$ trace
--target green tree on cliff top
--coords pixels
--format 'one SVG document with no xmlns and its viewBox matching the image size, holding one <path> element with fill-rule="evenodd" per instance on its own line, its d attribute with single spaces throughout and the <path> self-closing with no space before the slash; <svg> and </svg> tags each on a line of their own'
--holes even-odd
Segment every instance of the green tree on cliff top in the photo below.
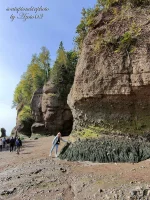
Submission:
<svg viewBox="0 0 150 200">
<path fill-rule="evenodd" d="M 56 86 L 58 91 L 59 97 L 65 100 L 66 99 L 71 87 L 73 83 L 74 78 L 75 70 L 77 63 L 77 61 L 78 57 L 76 52 L 75 51 L 71 51 L 67 52 L 65 50 L 62 42 L 61 41 L 59 47 L 57 51 L 57 55 L 56 60 L 52 69 L 50 78 Z"/>
<path fill-rule="evenodd" d="M 17 104 L 29 105 L 33 94 L 37 89 L 42 87 L 47 80 L 49 79 L 50 69 L 50 54 L 46 47 L 42 47 L 39 56 L 38 56 L 35 54 L 33 55 L 30 63 L 28 66 L 27 71 L 23 74 L 19 83 L 16 88 L 14 93 L 13 104 L 15 106 L 19 105 Z"/>
<path fill-rule="evenodd" d="M 16 107 L 21 105 L 22 108 L 18 116 L 19 120 L 23 122 L 22 123 L 26 124 L 28 122 L 32 121 L 32 115 L 30 105 L 31 100 L 33 95 L 36 90 L 42 87 L 43 87 L 44 83 L 49 79 L 50 71 L 50 54 L 46 47 L 42 47 L 41 50 L 40 54 L 38 56 L 35 54 L 33 55 L 30 63 L 27 68 L 27 70 L 21 77 L 21 79 L 14 92 L 13 105 L 13 107 Z"/>
</svg>

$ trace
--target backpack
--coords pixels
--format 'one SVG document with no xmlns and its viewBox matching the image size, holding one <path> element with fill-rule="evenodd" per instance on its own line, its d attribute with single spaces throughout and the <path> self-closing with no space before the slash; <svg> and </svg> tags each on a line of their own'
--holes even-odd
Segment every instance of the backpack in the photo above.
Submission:
<svg viewBox="0 0 150 200">
<path fill-rule="evenodd" d="M 19 140 L 16 140 L 16 146 L 20 146 L 20 144 Z"/>
</svg>

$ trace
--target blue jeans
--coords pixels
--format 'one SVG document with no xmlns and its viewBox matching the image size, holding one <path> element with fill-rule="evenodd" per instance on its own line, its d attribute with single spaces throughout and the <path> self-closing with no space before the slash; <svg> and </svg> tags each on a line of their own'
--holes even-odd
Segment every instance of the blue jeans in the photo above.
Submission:
<svg viewBox="0 0 150 200">
<path fill-rule="evenodd" d="M 58 144 L 53 144 L 53 145 L 50 151 L 50 154 L 52 154 L 52 152 L 56 146 L 55 156 L 56 155 L 57 157 L 58 148 Z"/>
</svg>

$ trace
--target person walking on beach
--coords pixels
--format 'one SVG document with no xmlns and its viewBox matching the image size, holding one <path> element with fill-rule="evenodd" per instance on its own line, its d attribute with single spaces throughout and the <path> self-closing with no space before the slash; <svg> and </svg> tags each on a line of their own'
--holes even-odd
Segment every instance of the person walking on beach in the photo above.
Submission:
<svg viewBox="0 0 150 200">
<path fill-rule="evenodd" d="M 17 137 L 15 142 L 17 154 L 21 153 L 20 152 L 20 146 L 21 146 L 20 142 L 18 138 Z"/>
<path fill-rule="evenodd" d="M 2 139 L 0 139 L 0 151 L 2 151 L 2 146 L 3 144 Z"/>
<path fill-rule="evenodd" d="M 22 146 L 22 142 L 20 138 L 18 138 L 18 139 L 20 143 L 20 149 Z"/>
<path fill-rule="evenodd" d="M 57 155 L 58 151 L 58 145 L 60 144 L 60 140 L 64 141 L 62 142 L 68 142 L 66 140 L 62 139 L 60 131 L 53 140 L 52 144 L 52 148 L 51 148 L 49 156 L 53 155 L 52 154 L 52 150 L 53 152 L 54 148 L 56 148 L 55 155 L 55 157 L 59 156 Z"/>
<path fill-rule="evenodd" d="M 10 140 L 10 152 L 13 151 L 14 147 L 14 141 L 15 143 L 13 136 Z"/>
<path fill-rule="evenodd" d="M 6 140 L 6 149 L 9 150 L 10 139 L 8 137 Z"/>
<path fill-rule="evenodd" d="M 5 150 L 6 141 L 6 138 L 4 137 L 2 140 L 2 145 Z"/>
<path fill-rule="evenodd" d="M 17 140 L 16 136 L 13 138 L 14 142 L 14 148 L 13 146 L 14 150 L 15 152 L 17 148 L 16 143 L 16 138 Z"/>
</svg>

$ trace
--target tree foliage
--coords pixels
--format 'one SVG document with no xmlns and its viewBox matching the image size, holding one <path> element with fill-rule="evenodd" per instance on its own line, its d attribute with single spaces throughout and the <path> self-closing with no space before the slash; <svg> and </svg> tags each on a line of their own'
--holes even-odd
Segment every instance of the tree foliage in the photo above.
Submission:
<svg viewBox="0 0 150 200">
<path fill-rule="evenodd" d="M 22 123 L 27 125 L 29 123 L 33 121 L 30 105 L 31 100 L 33 95 L 36 90 L 40 88 L 50 79 L 51 79 L 56 86 L 60 98 L 66 99 L 71 87 L 73 83 L 75 71 L 76 66 L 78 57 L 77 58 L 77 53 L 74 51 L 70 51 L 66 52 L 65 50 L 62 42 L 60 42 L 59 49 L 58 47 L 56 60 L 52 69 L 50 71 L 50 54 L 48 50 L 44 47 L 43 46 L 39 55 L 34 54 L 32 57 L 31 61 L 27 68 L 27 70 L 21 77 L 21 79 L 15 90 L 14 95 L 13 102 L 13 106 L 16 107 L 21 105 L 21 110 L 19 111 L 18 118 Z"/>
<path fill-rule="evenodd" d="M 27 70 L 22 76 L 20 81 L 15 90 L 14 95 L 13 102 L 13 106 L 17 106 L 18 104 L 29 105 L 33 94 L 35 91 L 37 89 L 43 86 L 45 82 L 49 79 L 50 67 L 50 54 L 46 47 L 42 47 L 41 52 L 38 57 L 36 54 L 32 56 L 31 63 L 28 65 Z"/>
<path fill-rule="evenodd" d="M 25 105 L 21 111 L 19 113 L 19 119 L 22 121 L 28 121 L 29 118 L 30 120 L 31 116 L 31 110 L 30 106 Z"/>
<path fill-rule="evenodd" d="M 74 78 L 75 70 L 77 63 L 77 61 L 78 57 L 76 52 L 75 51 L 71 51 L 67 52 L 65 50 L 62 41 L 59 46 L 59 48 L 57 52 L 57 56 L 56 60 L 52 69 L 50 78 L 55 85 L 56 85 L 58 93 L 60 98 L 66 99 L 71 87 L 73 83 Z"/>
<path fill-rule="evenodd" d="M 113 5 L 116 4 L 130 4 L 132 6 L 137 6 L 150 5 L 150 1 L 148 0 L 98 0 L 98 4 L 102 5 L 104 8 L 108 8 Z"/>
<path fill-rule="evenodd" d="M 21 111 L 19 113 L 18 117 L 19 121 L 23 123 L 25 127 L 26 126 L 31 126 L 33 122 L 33 120 L 30 106 L 30 102 L 34 92 L 39 88 L 43 87 L 44 83 L 49 79 L 50 69 L 50 54 L 46 47 L 42 47 L 41 50 L 40 54 L 38 56 L 35 54 L 33 55 L 30 63 L 27 68 L 27 70 L 21 77 L 21 79 L 16 88 L 14 92 L 13 105 L 13 107 L 16 107 L 22 105 L 21 107 L 22 107 Z"/>
<path fill-rule="evenodd" d="M 86 37 L 87 34 L 91 27 L 93 26 L 95 18 L 98 14 L 100 11 L 101 7 L 99 3 L 97 3 L 92 10 L 92 8 L 87 9 L 83 8 L 81 13 L 82 15 L 80 23 L 77 27 L 76 29 L 76 33 L 77 35 L 74 40 L 75 43 L 78 51 L 81 51 L 83 42 L 85 37 Z"/>
<path fill-rule="evenodd" d="M 86 36 L 89 31 L 93 26 L 95 21 L 96 16 L 100 13 L 101 10 L 106 11 L 109 9 L 111 9 L 112 6 L 117 5 L 123 5 L 127 4 L 132 7 L 139 6 L 141 6 L 150 5 L 150 0 L 97 0 L 97 1 L 96 5 L 92 8 L 85 9 L 83 8 L 81 13 L 82 15 L 80 23 L 77 27 L 76 30 L 76 34 L 77 34 L 74 40 L 76 47 L 79 53 L 80 53 L 82 48 L 83 42 Z"/>
</svg>

